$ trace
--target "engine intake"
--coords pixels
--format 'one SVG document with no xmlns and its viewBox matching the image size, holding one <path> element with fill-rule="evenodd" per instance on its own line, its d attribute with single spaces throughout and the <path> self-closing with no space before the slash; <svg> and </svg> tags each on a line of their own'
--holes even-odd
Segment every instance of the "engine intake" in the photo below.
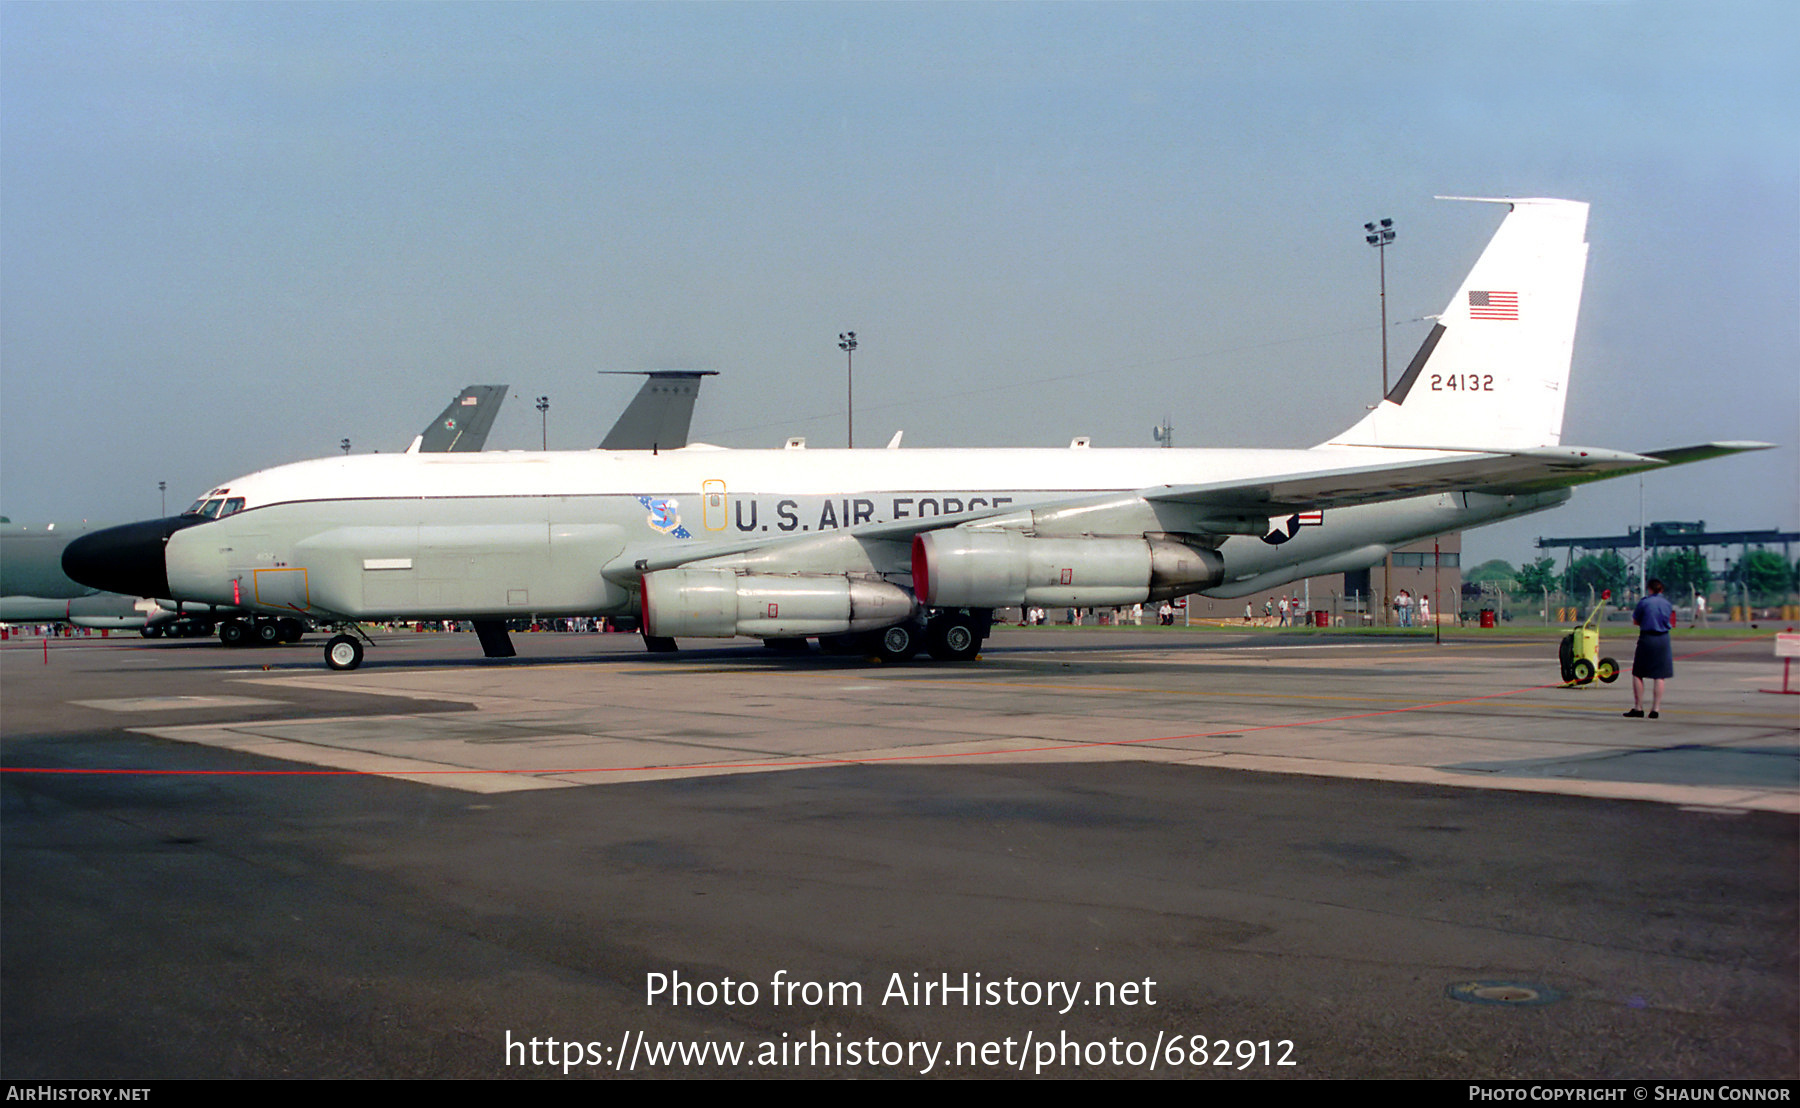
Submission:
<svg viewBox="0 0 1800 1108">
<path fill-rule="evenodd" d="M 837 576 L 788 576 L 740 573 L 727 569 L 682 568 L 652 572 L 642 577 L 641 600 L 646 634 L 658 637 L 798 637 L 881 629 L 907 620 L 915 609 L 913 597 L 899 587 L 884 582 Z"/>
<path fill-rule="evenodd" d="M 1014 532 L 949 528 L 916 535 L 912 552 L 914 588 L 921 601 L 935 607 L 999 608 L 1025 604 L 1085 606 L 1115 606 L 1178 596 L 1216 585 L 1224 580 L 1224 561 L 1216 551 L 1165 538 L 1137 537 L 1038 538 Z"/>
</svg>

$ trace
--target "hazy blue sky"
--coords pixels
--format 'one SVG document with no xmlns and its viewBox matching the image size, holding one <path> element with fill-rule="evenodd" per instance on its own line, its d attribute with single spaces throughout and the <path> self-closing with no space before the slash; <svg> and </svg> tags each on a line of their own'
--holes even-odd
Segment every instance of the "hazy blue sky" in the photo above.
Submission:
<svg viewBox="0 0 1800 1108">
<path fill-rule="evenodd" d="M 1391 316 L 1404 321 L 1440 311 L 1501 217 L 1495 208 L 1432 201 L 1433 194 L 1560 196 L 1592 202 L 1590 268 L 1564 441 L 1640 450 L 1722 438 L 1767 439 L 1782 449 L 1647 478 L 1650 518 L 1703 519 L 1716 528 L 1800 525 L 1800 4 L 1607 4 L 307 5 L 3 3 L 0 17 L 0 509 L 15 520 L 145 518 L 167 479 L 171 510 L 229 477 L 336 448 L 398 450 L 466 382 L 513 386 L 489 446 L 536 448 L 535 395 L 549 394 L 552 447 L 592 447 L 636 386 L 596 369 L 714 368 L 695 419 L 697 438 L 737 446 L 843 443 L 844 365 L 836 334 L 857 330 L 858 441 L 875 446 L 903 427 L 908 445 L 1143 445 L 1166 412 L 1182 445 L 1309 445 L 1350 424 L 1380 390 L 1376 259 L 1359 226 L 1392 216 L 1401 236 L 1388 255 Z M 1533 536 L 1620 531 L 1638 518 L 1636 479 L 1586 489 L 1556 513 L 1470 534 L 1469 557 L 1528 557 Z M 1404 366 L 1426 325 L 1393 327 L 1393 362 Z"/>
</svg>

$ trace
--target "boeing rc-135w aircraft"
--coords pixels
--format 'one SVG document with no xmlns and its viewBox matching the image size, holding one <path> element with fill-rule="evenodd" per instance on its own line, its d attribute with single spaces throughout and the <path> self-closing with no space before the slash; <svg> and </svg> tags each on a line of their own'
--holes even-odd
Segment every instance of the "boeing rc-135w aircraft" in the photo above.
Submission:
<svg viewBox="0 0 1800 1108">
<path fill-rule="evenodd" d="M 1586 203 L 1547 199 L 1514 199 L 1483 254 L 1391 392 L 1360 422 L 1311 449 L 1071 449 L 729 450 L 697 445 L 671 450 L 335 457 L 272 468 L 231 481 L 211 494 L 243 502 L 227 518 L 156 520 L 92 534 L 70 544 L 64 562 L 72 578 L 123 593 L 205 600 L 330 621 L 456 617 L 495 627 L 516 616 L 638 615 L 653 650 L 678 637 L 864 636 L 868 649 L 895 660 L 927 647 L 939 659 L 972 659 L 997 607 L 1112 606 L 1187 594 L 1240 596 L 1308 575 L 1366 567 L 1406 542 L 1558 505 L 1578 483 L 1765 446 L 1729 442 L 1642 454 L 1559 445 L 1586 250 Z M 360 640 L 340 632 L 324 651 L 330 668 L 354 669 L 364 657 Z"/>
</svg>

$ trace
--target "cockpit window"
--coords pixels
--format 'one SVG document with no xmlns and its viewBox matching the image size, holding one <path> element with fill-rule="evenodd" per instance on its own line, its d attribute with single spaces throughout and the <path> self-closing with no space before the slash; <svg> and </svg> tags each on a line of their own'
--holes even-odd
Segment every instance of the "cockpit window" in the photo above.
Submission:
<svg viewBox="0 0 1800 1108">
<path fill-rule="evenodd" d="M 240 497 L 227 498 L 210 494 L 197 500 L 180 514 L 185 517 L 199 516 L 208 519 L 222 518 L 244 509 L 246 505 L 246 498 Z"/>
</svg>

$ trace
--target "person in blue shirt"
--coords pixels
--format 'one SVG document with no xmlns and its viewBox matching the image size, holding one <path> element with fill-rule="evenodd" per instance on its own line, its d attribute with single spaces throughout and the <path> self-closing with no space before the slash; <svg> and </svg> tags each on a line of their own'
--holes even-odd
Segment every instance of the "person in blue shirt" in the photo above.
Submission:
<svg viewBox="0 0 1800 1108">
<path fill-rule="evenodd" d="M 1632 669 L 1634 706 L 1623 714 L 1629 718 L 1643 718 L 1644 681 L 1653 681 L 1651 707 L 1647 718 L 1659 718 L 1666 680 L 1673 676 L 1671 632 L 1676 620 L 1674 609 L 1663 595 L 1664 584 L 1658 579 L 1650 579 L 1646 585 L 1648 593 L 1636 606 L 1632 617 L 1640 632 Z"/>
</svg>

